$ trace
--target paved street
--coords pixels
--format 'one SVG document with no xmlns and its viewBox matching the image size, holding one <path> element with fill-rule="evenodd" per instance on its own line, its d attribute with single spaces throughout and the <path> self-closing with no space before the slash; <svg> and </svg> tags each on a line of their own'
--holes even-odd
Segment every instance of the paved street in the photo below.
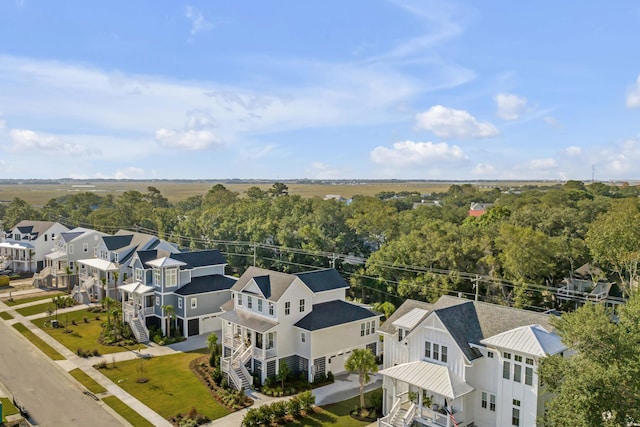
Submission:
<svg viewBox="0 0 640 427">
<path fill-rule="evenodd" d="M 81 426 L 104 427 L 121 427 L 124 423 L 112 415 L 112 412 L 82 393 L 83 388 L 57 367 L 55 363 L 33 346 L 23 337 L 4 322 L 0 320 L 0 371 L 0 380 L 26 409 L 30 416 L 29 420 L 33 425 L 48 426 Z"/>
</svg>

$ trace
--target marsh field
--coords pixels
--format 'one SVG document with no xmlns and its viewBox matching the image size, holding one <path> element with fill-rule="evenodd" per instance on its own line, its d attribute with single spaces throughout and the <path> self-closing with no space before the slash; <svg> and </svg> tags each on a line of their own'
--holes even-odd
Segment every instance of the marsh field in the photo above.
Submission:
<svg viewBox="0 0 640 427">
<path fill-rule="evenodd" d="M 102 181 L 64 181 L 21 182 L 0 183 L 0 202 L 8 202 L 18 197 L 35 206 L 45 205 L 50 199 L 80 192 L 93 192 L 102 196 L 109 194 L 116 196 L 126 191 L 135 190 L 145 193 L 148 186 L 154 186 L 172 202 L 184 200 L 191 196 L 204 195 L 213 185 L 222 184 L 227 188 L 243 195 L 249 187 L 256 186 L 264 190 L 270 189 L 275 181 L 219 181 L 177 180 L 121 181 L 106 180 Z M 305 197 L 323 197 L 329 194 L 350 198 L 356 195 L 366 195 L 370 196 L 383 192 L 417 192 L 421 194 L 447 191 L 451 185 L 469 183 L 488 189 L 496 187 L 505 188 L 519 187 L 525 185 L 552 185 L 558 183 L 554 181 L 484 181 L 465 182 L 423 181 L 370 181 L 363 181 L 327 183 L 321 182 L 297 182 L 283 181 L 289 187 L 289 194 Z"/>
</svg>

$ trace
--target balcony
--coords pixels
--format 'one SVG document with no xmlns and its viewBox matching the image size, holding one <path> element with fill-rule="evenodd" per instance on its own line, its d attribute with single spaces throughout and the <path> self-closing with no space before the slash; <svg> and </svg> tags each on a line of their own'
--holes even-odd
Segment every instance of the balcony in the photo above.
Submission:
<svg viewBox="0 0 640 427">
<path fill-rule="evenodd" d="M 265 360 L 270 359 L 276 357 L 278 353 L 276 348 L 264 349 L 256 348 L 258 347 L 253 347 L 252 352 L 252 356 L 254 359 Z"/>
</svg>

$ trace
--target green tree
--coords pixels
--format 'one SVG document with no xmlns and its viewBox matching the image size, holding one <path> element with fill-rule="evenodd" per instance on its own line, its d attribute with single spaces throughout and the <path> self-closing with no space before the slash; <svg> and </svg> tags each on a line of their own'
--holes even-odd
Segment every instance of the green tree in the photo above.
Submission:
<svg viewBox="0 0 640 427">
<path fill-rule="evenodd" d="M 292 372 L 291 369 L 284 359 L 281 359 L 279 363 L 279 367 L 277 375 L 277 379 L 281 382 L 281 386 L 284 391 L 284 383 Z"/>
<path fill-rule="evenodd" d="M 540 381 L 552 397 L 548 402 L 544 423 L 550 427 L 570 425 L 574 426 L 595 427 L 605 426 L 626 427 L 640 423 L 640 350 L 638 346 L 640 339 L 640 299 L 635 293 L 624 307 L 620 308 L 618 322 L 613 321 L 611 312 L 602 305 L 588 304 L 571 313 L 564 314 L 554 322 L 564 344 L 576 352 L 569 356 L 555 355 L 540 360 L 539 373 Z"/>
<path fill-rule="evenodd" d="M 360 407 L 361 409 L 365 407 L 364 393 L 364 387 L 366 383 L 370 381 L 370 374 L 377 372 L 378 368 L 374 354 L 369 349 L 354 349 L 345 364 L 345 369 L 349 372 L 358 374 L 359 378 L 360 400 Z"/>
<path fill-rule="evenodd" d="M 167 334 L 166 332 L 167 337 L 171 337 L 171 320 L 174 318 L 175 314 L 175 309 L 172 305 L 168 304 L 170 305 L 164 305 L 161 307 L 163 311 L 166 320 Z"/>
<path fill-rule="evenodd" d="M 283 195 L 288 195 L 288 187 L 286 184 L 279 182 L 275 182 L 272 186 L 268 191 L 268 193 L 274 197 L 285 196 Z"/>
</svg>

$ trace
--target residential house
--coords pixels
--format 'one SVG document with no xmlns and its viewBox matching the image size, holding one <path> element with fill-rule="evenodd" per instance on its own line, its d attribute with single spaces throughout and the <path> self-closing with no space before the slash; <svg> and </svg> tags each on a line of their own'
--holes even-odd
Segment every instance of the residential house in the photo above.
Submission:
<svg viewBox="0 0 640 427">
<path fill-rule="evenodd" d="M 131 266 L 133 273 L 132 280 L 118 287 L 122 297 L 124 320 L 129 323 L 139 341 L 147 341 L 149 337 L 149 329 L 154 328 L 162 331 L 164 335 L 168 334 L 167 324 L 172 323 L 180 334 L 186 337 L 221 330 L 221 321 L 219 316 L 222 312 L 221 306 L 231 299 L 231 288 L 238 279 L 225 275 L 226 260 L 218 250 L 208 250 L 189 252 L 176 252 L 172 253 L 160 250 L 137 251 L 133 256 Z"/>
<path fill-rule="evenodd" d="M 494 204 L 489 203 L 485 203 L 471 202 L 470 207 L 470 209 L 468 213 L 469 216 L 477 217 L 481 216 L 486 213 L 486 211 L 490 209 L 493 205 Z"/>
<path fill-rule="evenodd" d="M 408 300 L 379 328 L 384 341 L 384 369 L 379 372 L 383 377 L 383 418 L 379 421 L 380 426 L 410 425 L 414 422 L 420 426 L 472 426 L 481 427 L 514 426 L 537 426 L 544 410 L 545 395 L 541 390 L 536 369 L 541 359 L 567 350 L 549 323 L 550 315 L 447 296 L 443 296 L 434 304 Z"/>
<path fill-rule="evenodd" d="M 130 263 L 136 251 L 153 250 L 151 249 L 162 250 L 172 253 L 179 252 L 176 246 L 155 236 L 141 233 L 119 230 L 114 236 L 109 235 L 101 236 L 99 241 L 94 250 L 92 257 L 76 260 L 79 268 L 79 285 L 74 288 L 73 295 L 76 300 L 84 303 L 94 300 L 101 300 L 105 295 L 118 300 L 117 286 L 127 280 L 132 274 Z"/>
<path fill-rule="evenodd" d="M 613 308 L 621 304 L 624 304 L 626 300 L 619 285 L 613 281 L 608 279 L 600 269 L 589 264 L 585 264 L 572 273 L 570 277 L 564 279 L 557 292 L 557 298 L 560 302 L 572 304 L 577 308 L 587 303 L 597 303 L 604 304 L 608 307 Z"/>
<path fill-rule="evenodd" d="M 36 286 L 59 286 L 60 282 L 60 278 L 64 278 L 67 287 L 72 287 L 70 282 L 76 282 L 77 276 L 77 262 L 92 255 L 102 236 L 107 236 L 106 233 L 80 227 L 78 227 L 69 231 L 63 232 L 55 236 L 53 249 L 49 253 L 45 255 L 45 267 L 34 277 Z"/>
<path fill-rule="evenodd" d="M 0 240 L 0 269 L 8 269 L 18 273 L 33 273 L 42 269 L 44 265 L 45 255 L 49 253 L 54 247 L 54 240 L 60 233 L 68 231 L 67 227 L 57 222 L 45 221 L 37 221 L 23 220 L 16 225 L 10 230 L 4 233 Z"/>
<path fill-rule="evenodd" d="M 335 374 L 345 371 L 345 362 L 353 350 L 359 348 L 369 348 L 374 354 L 378 354 L 378 336 L 375 332 L 381 316 L 365 307 L 346 301 L 346 291 L 350 286 L 334 268 L 295 274 L 280 273 L 251 266 L 238 280 L 232 288 L 232 300 L 223 306 L 222 323 L 222 343 L 223 349 L 222 370 L 230 385 L 238 388 L 250 386 L 250 371 L 263 382 L 268 377 L 276 376 L 281 363 L 286 363 L 294 376 L 302 375 L 310 382 L 325 375 L 330 371 Z"/>
</svg>

